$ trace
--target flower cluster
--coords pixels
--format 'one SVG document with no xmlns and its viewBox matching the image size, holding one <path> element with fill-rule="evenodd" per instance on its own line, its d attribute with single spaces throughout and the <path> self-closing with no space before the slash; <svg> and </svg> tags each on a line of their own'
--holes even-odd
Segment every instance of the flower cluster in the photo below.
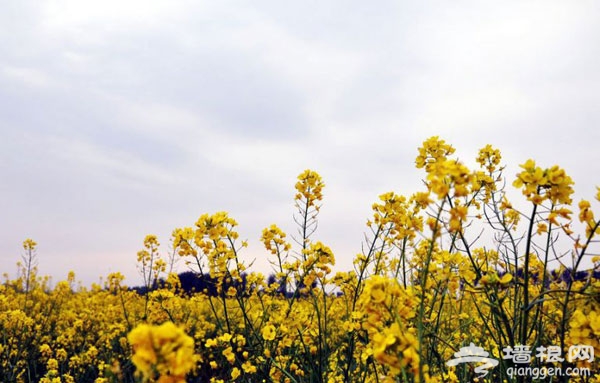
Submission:
<svg viewBox="0 0 600 383">
<path fill-rule="evenodd" d="M 550 168 L 544 169 L 536 165 L 535 161 L 529 159 L 520 167 L 524 170 L 517 174 L 517 177 L 513 184 L 516 188 L 521 188 L 524 195 L 532 202 L 538 205 L 549 199 L 553 205 L 564 204 L 568 205 L 572 203 L 571 196 L 573 193 L 573 180 L 567 175 L 563 169 L 555 165 Z"/>
<path fill-rule="evenodd" d="M 194 340 L 183 331 L 171 322 L 166 322 L 161 325 L 156 326 L 144 324 L 139 325 L 128 334 L 128 341 L 133 347 L 134 352 L 131 360 L 143 377 L 143 381 L 156 381 L 160 383 L 180 383 L 185 382 L 185 375 L 195 367 L 194 348 Z"/>
<path fill-rule="evenodd" d="M 317 204 L 323 197 L 322 193 L 324 185 L 320 175 L 316 172 L 308 169 L 298 176 L 298 180 L 295 185 L 297 193 L 295 197 L 296 200 L 302 200 L 306 202 L 307 206 L 314 206 L 318 210 L 319 206 Z"/>
</svg>

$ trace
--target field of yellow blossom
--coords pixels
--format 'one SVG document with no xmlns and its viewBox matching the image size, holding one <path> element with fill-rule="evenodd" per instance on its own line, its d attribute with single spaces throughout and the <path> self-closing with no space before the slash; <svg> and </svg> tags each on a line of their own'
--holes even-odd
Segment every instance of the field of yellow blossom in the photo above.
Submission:
<svg viewBox="0 0 600 383">
<path fill-rule="evenodd" d="M 202 215 L 193 226 L 174 229 L 171 240 L 175 255 L 184 259 L 202 286 L 191 292 L 179 275 L 166 273 L 170 260 L 161 255 L 158 237 L 148 234 L 137 260 L 145 284 L 140 289 L 127 288 L 120 273 L 109 274 L 104 286 L 77 287 L 74 274 L 53 286 L 36 270 L 36 242 L 27 238 L 17 280 L 6 279 L 0 286 L 0 382 L 174 382 L 520 382 L 600 382 L 597 358 L 600 354 L 600 261 L 597 238 L 600 222 L 592 213 L 600 198 L 600 187 L 594 201 L 583 200 L 573 207 L 573 180 L 559 167 L 542 168 L 529 159 L 516 176 L 505 178 L 500 152 L 489 145 L 478 151 L 478 169 L 470 169 L 454 157 L 454 147 L 433 136 L 419 148 L 415 166 L 424 170 L 424 190 L 408 197 L 389 192 L 380 196 L 368 221 L 363 251 L 354 257 L 354 270 L 334 272 L 335 257 L 329 247 L 314 238 L 325 183 L 317 173 L 308 169 L 298 176 L 294 199 L 301 236 L 294 244 L 276 224 L 264 229 L 261 239 L 273 267 L 271 277 L 252 270 L 239 255 L 247 244 L 237 238 L 236 221 L 225 212 Z M 521 191 L 526 211 L 514 208 L 505 190 L 512 185 Z"/>
</svg>

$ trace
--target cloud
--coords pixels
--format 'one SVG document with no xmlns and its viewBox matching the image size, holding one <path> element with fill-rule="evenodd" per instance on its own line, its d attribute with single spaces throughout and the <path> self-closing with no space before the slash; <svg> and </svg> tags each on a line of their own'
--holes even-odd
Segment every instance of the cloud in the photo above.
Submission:
<svg viewBox="0 0 600 383">
<path fill-rule="evenodd" d="M 46 88 L 53 87 L 57 85 L 52 78 L 42 71 L 35 68 L 5 66 L 2 70 L 3 77 L 12 81 L 21 83 L 27 87 L 36 88 Z"/>
<path fill-rule="evenodd" d="M 117 179 L 122 183 L 133 183 L 142 186 L 149 183 L 156 185 L 168 185 L 172 183 L 176 180 L 172 173 L 161 169 L 157 166 L 145 162 L 138 157 L 128 153 L 115 150 L 110 151 L 104 150 L 92 143 L 62 138 L 50 138 L 47 144 L 50 148 L 51 154 L 56 157 L 58 161 L 62 161 L 73 164 L 79 167 L 86 169 L 92 173 L 102 173 L 109 174 Z"/>
<path fill-rule="evenodd" d="M 511 2 L 491 5 L 478 2 L 379 3 L 376 7 L 364 2 L 311 2 L 284 4 L 276 1 L 231 3 L 226 2 L 154 1 L 103 2 L 59 0 L 38 4 L 26 1 L 11 3 L 0 15 L 0 52 L 4 58 L 0 70 L 0 176 L 7 181 L 0 191 L 0 198 L 11 201 L 6 218 L 11 224 L 0 237 L 0 252 L 6 260 L 18 253 L 20 239 L 34 235 L 49 258 L 61 261 L 46 265 L 48 273 L 64 274 L 65 253 L 78 259 L 73 265 L 88 277 L 107 263 L 130 270 L 144 235 L 155 231 L 166 246 L 171 228 L 192 224 L 201 213 L 228 209 L 240 223 L 240 230 L 252 243 L 248 256 L 258 255 L 257 267 L 266 267 L 258 242 L 261 228 L 276 221 L 293 233 L 293 187 L 296 175 L 308 167 L 321 172 L 327 184 L 319 237 L 338 253 L 339 269 L 351 269 L 351 256 L 359 251 L 365 222 L 378 195 L 390 189 L 407 195 L 422 188 L 420 172 L 413 168 L 417 148 L 426 137 L 437 134 L 454 145 L 460 158 L 470 163 L 478 148 L 490 142 L 502 150 L 513 174 L 519 164 L 531 156 L 546 165 L 563 164 L 573 176 L 581 193 L 595 193 L 593 175 L 599 171 L 595 156 L 600 114 L 597 110 L 600 75 L 596 69 L 600 55 L 599 6 L 591 2 Z"/>
</svg>

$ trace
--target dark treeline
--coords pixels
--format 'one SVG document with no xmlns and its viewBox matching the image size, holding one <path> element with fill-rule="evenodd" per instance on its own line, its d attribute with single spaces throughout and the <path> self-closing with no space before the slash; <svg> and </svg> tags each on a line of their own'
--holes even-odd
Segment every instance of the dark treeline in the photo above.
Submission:
<svg viewBox="0 0 600 383">
<path fill-rule="evenodd" d="M 207 273 L 201 274 L 191 271 L 187 271 L 178 274 L 182 294 L 189 295 L 196 293 L 203 293 L 212 296 L 219 296 L 217 288 L 218 280 Z M 274 294 L 283 296 L 287 298 L 291 298 L 295 295 L 304 295 L 299 292 L 306 286 L 299 284 L 295 287 L 290 288 L 287 282 L 284 278 L 278 280 L 274 274 L 270 274 L 267 279 L 267 284 L 270 288 L 273 284 L 277 283 L 279 287 L 275 290 Z M 224 295 L 232 286 L 240 295 L 252 293 L 255 288 L 254 286 L 248 286 L 247 279 L 247 274 L 243 273 L 241 276 L 241 281 L 228 278 L 224 279 L 222 291 Z M 160 288 L 165 287 L 166 283 L 164 279 L 159 279 L 149 289 L 145 286 L 139 286 L 131 287 L 130 289 L 142 295 Z M 316 288 L 316 282 L 311 286 Z"/>
<path fill-rule="evenodd" d="M 201 274 L 191 271 L 187 271 L 178 274 L 181 287 L 181 293 L 187 295 L 191 295 L 195 293 L 203 293 L 214 297 L 219 296 L 217 289 L 217 279 L 207 274 Z M 568 268 L 559 271 L 557 270 L 552 270 L 545 281 L 548 286 L 551 282 L 563 282 L 582 281 L 591 279 L 600 280 L 600 269 L 581 270 L 574 273 Z M 300 283 L 295 286 L 291 286 L 284 277 L 278 280 L 274 274 L 267 276 L 267 285 L 270 287 L 277 283 L 278 287 L 274 290 L 274 294 L 289 298 L 296 296 L 303 296 L 306 294 L 300 293 L 305 286 Z M 243 273 L 240 281 L 229 278 L 224 280 L 222 290 L 224 295 L 232 286 L 240 296 L 254 292 L 255 287 L 247 285 L 247 274 Z M 129 288 L 143 296 L 148 292 L 147 286 L 137 286 Z M 164 279 L 159 279 L 149 290 L 150 291 L 165 287 L 166 283 Z M 536 272 L 530 275 L 534 283 L 542 282 Z M 516 278 L 523 278 L 523 270 L 519 269 L 516 274 Z M 499 272 L 501 278 L 507 272 Z M 316 281 L 311 287 L 316 287 Z M 479 280 L 475 280 L 475 284 L 478 284 Z"/>
</svg>

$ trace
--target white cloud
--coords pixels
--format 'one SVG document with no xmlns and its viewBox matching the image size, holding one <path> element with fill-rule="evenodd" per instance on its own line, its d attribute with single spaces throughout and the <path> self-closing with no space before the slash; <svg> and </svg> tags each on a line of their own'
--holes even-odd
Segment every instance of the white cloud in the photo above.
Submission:
<svg viewBox="0 0 600 383">
<path fill-rule="evenodd" d="M 173 105 L 156 102 L 143 103 L 130 101 L 122 97 L 112 98 L 113 103 L 117 104 L 120 110 L 118 118 L 124 129 L 128 129 L 138 134 L 147 135 L 166 142 L 175 143 L 179 143 L 183 146 L 190 142 L 198 140 L 205 134 L 210 134 L 209 126 L 213 123 L 208 121 L 200 114 L 186 108 Z"/>
<path fill-rule="evenodd" d="M 149 184 L 156 185 L 158 184 L 167 187 L 175 183 L 178 179 L 172 172 L 162 169 L 154 164 L 150 164 L 124 151 L 103 149 L 93 143 L 75 139 L 70 139 L 62 137 L 52 137 L 48 139 L 47 144 L 50 148 L 50 152 L 55 156 L 73 164 L 79 167 L 86 168 L 92 174 L 99 172 L 104 174 L 108 174 L 122 182 L 129 183 L 142 187 Z"/>
<path fill-rule="evenodd" d="M 60 83 L 58 82 L 47 73 L 37 68 L 12 66 L 11 65 L 2 67 L 1 72 L 4 77 L 10 80 L 21 83 L 27 87 L 35 89 L 43 89 L 60 86 Z"/>
<path fill-rule="evenodd" d="M 108 30 L 115 28 L 129 28 L 134 30 L 138 28 L 145 28 L 162 25 L 169 17 L 183 14 L 186 10 L 186 2 L 178 1 L 144 0 L 129 0 L 125 1 L 113 0 L 99 1 L 87 0 L 53 0 L 43 3 L 43 9 L 44 25 L 49 28 L 73 31 L 78 30 L 82 32 L 85 28 L 103 26 Z"/>
</svg>

